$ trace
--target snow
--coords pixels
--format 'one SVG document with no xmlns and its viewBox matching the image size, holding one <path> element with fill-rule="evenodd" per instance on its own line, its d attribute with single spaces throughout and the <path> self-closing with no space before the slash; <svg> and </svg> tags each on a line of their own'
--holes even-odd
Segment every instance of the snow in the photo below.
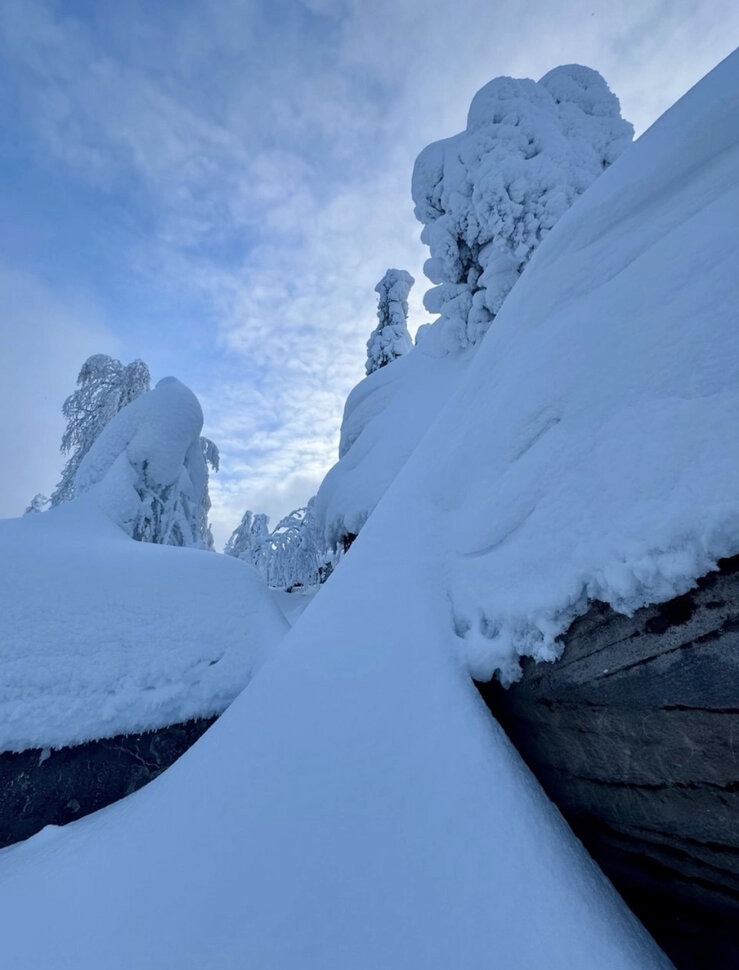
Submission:
<svg viewBox="0 0 739 970">
<path fill-rule="evenodd" d="M 373 330 L 367 343 L 367 357 L 365 369 L 367 375 L 395 360 L 411 350 L 413 345 L 407 326 L 408 306 L 408 295 L 415 281 L 413 277 L 406 271 L 389 268 L 374 289 L 378 294 L 378 326 Z"/>
<path fill-rule="evenodd" d="M 126 536 L 85 496 L 43 513 L 0 523 L 0 750 L 57 747 L 121 733 L 141 731 L 223 711 L 248 682 L 264 658 L 284 634 L 288 626 L 260 578 L 249 565 L 215 553 L 136 542 Z"/>
<path fill-rule="evenodd" d="M 271 970 L 324 970 L 329 966 L 356 970 L 430 970 L 545 967 L 549 970 L 654 970 L 668 967 L 517 759 L 448 650 L 443 605 L 427 598 L 424 561 L 413 557 L 411 579 L 398 581 L 408 566 L 388 559 L 388 516 L 380 516 L 361 536 L 362 554 L 349 556 L 251 683 L 219 721 L 179 762 L 139 793 L 63 830 L 52 829 L 0 854 L 0 950 L 5 964 L 17 970 L 225 970 L 242 966 Z M 410 549 L 425 548 L 417 525 L 397 536 Z"/>
<path fill-rule="evenodd" d="M 315 498 L 316 517 L 327 545 L 336 545 L 345 534 L 359 534 L 366 520 L 444 405 L 463 379 L 472 356 L 472 348 L 450 355 L 436 355 L 432 346 L 421 340 L 411 352 L 369 375 L 354 388 L 346 402 L 342 423 L 338 462 L 326 475 Z"/>
<path fill-rule="evenodd" d="M 99 434 L 81 461 L 74 480 L 74 495 L 90 494 L 105 513 L 131 536 L 151 542 L 209 548 L 212 542 L 202 510 L 210 505 L 207 493 L 208 477 L 205 452 L 212 458 L 218 454 L 212 442 L 200 438 L 204 415 L 195 394 L 173 376 L 159 381 L 153 390 L 135 399 L 115 415 Z"/>
<path fill-rule="evenodd" d="M 620 116 L 620 104 L 599 73 L 581 65 L 565 65 L 552 70 L 539 81 L 499 77 L 486 84 L 473 98 L 464 132 L 430 145 L 417 157 L 411 186 L 417 217 L 424 225 L 421 239 L 430 246 L 431 256 L 424 267 L 428 278 L 439 285 L 427 292 L 423 303 L 430 312 L 442 314 L 433 331 L 436 344 L 450 350 L 481 340 L 537 246 L 575 200 L 630 145 L 634 128 Z"/>
<path fill-rule="evenodd" d="M 137 794 L 63 830 L 51 829 L 0 854 L 0 953 L 13 970 L 192 970 L 255 967 L 265 970 L 505 968 L 509 970 L 656 970 L 669 966 L 567 829 L 485 709 L 468 676 L 498 667 L 509 676 L 519 651 L 550 657 L 557 631 L 596 594 L 624 609 L 681 591 L 719 556 L 739 550 L 739 457 L 735 445 L 739 359 L 737 340 L 737 171 L 739 54 L 729 58 L 672 109 L 576 203 L 539 248 L 453 392 L 376 507 L 348 555 L 231 708 L 178 763 Z M 364 383 L 380 395 L 393 386 L 379 371 Z M 398 372 L 413 354 L 382 370 Z M 22 520 L 35 527 L 51 513 Z"/>
</svg>

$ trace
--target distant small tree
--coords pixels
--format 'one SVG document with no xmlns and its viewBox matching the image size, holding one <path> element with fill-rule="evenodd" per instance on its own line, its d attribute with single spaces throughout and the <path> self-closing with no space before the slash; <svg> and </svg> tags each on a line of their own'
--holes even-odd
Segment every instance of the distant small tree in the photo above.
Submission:
<svg viewBox="0 0 739 970">
<path fill-rule="evenodd" d="M 63 402 L 62 411 L 67 420 L 67 427 L 62 437 L 61 452 L 70 455 L 63 469 L 61 479 L 51 496 L 50 505 L 56 506 L 71 499 L 74 495 L 74 482 L 76 474 L 82 460 L 103 429 L 118 412 L 136 398 L 150 390 L 150 374 L 147 366 L 142 360 L 138 359 L 127 365 L 105 354 L 97 354 L 88 358 L 83 365 L 77 379 L 78 388 Z"/>
<path fill-rule="evenodd" d="M 262 513 L 255 513 L 248 509 L 244 514 L 239 525 L 233 532 L 226 545 L 224 553 L 247 562 L 256 568 L 265 577 L 266 568 L 269 557 L 269 520 L 267 515 Z"/>
<path fill-rule="evenodd" d="M 225 553 L 248 562 L 256 568 L 270 587 L 290 590 L 297 587 L 316 586 L 327 578 L 334 566 L 334 559 L 325 548 L 317 523 L 311 498 L 306 507 L 294 510 L 278 522 L 274 530 L 269 531 L 268 516 L 247 511 L 225 547 Z"/>
<path fill-rule="evenodd" d="M 24 510 L 24 515 L 34 514 L 43 512 L 50 506 L 50 499 L 45 495 L 41 493 L 37 493 L 31 501 L 28 507 Z"/>
<path fill-rule="evenodd" d="M 415 281 L 407 271 L 389 268 L 375 288 L 379 296 L 377 313 L 379 324 L 371 334 L 367 344 L 366 375 L 370 374 L 406 353 L 413 346 L 407 325 L 409 292 Z"/>
</svg>

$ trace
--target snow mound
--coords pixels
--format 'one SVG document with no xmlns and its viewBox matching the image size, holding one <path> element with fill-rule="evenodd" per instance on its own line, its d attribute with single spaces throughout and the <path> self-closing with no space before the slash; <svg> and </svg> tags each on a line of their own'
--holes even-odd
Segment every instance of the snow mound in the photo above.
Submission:
<svg viewBox="0 0 739 970">
<path fill-rule="evenodd" d="M 210 545 L 207 524 L 201 510 L 205 500 L 208 477 L 200 436 L 204 415 L 196 396 L 175 377 L 161 379 L 153 390 L 135 399 L 114 416 L 96 439 L 80 463 L 74 482 L 74 495 L 82 495 L 90 491 L 101 509 L 129 535 L 143 541 L 206 548 Z"/>
<path fill-rule="evenodd" d="M 0 522 L 0 750 L 21 750 L 34 747 L 58 747 L 117 734 L 153 729 L 195 717 L 221 713 L 247 683 L 267 653 L 283 635 L 288 626 L 254 569 L 232 558 L 202 551 L 133 542 L 85 496 L 38 515 Z"/>
<path fill-rule="evenodd" d="M 376 371 L 360 382 L 348 396 L 342 421 L 338 463 L 331 468 L 322 482 L 315 499 L 316 518 L 327 545 L 336 547 L 344 536 L 359 533 L 368 517 L 464 376 L 473 352 L 471 348 L 454 354 L 437 356 L 421 342 L 409 353 Z"/>
</svg>

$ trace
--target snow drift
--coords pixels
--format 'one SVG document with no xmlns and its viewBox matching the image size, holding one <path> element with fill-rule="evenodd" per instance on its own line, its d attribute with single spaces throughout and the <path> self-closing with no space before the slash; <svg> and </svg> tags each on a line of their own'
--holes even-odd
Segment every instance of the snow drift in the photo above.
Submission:
<svg viewBox="0 0 739 970">
<path fill-rule="evenodd" d="M 88 497 L 81 497 L 42 514 L 0 522 L 0 751 L 63 746 L 112 735 L 154 729 L 195 717 L 221 713 L 247 683 L 268 652 L 284 634 L 288 626 L 260 578 L 249 565 L 213 553 L 131 541 Z"/>
</svg>

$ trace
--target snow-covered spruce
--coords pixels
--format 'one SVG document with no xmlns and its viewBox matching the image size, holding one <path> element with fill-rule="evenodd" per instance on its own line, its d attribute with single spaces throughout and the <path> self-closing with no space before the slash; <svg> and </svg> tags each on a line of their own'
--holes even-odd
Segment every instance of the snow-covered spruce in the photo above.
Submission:
<svg viewBox="0 0 739 970">
<path fill-rule="evenodd" d="M 62 437 L 61 448 L 62 453 L 71 453 L 63 469 L 61 479 L 51 496 L 52 508 L 74 497 L 76 474 L 82 460 L 103 429 L 118 412 L 138 397 L 150 390 L 150 374 L 147 366 L 140 358 L 127 365 L 105 354 L 97 354 L 88 358 L 83 365 L 77 379 L 78 388 L 65 400 L 61 410 L 67 419 L 67 426 Z"/>
<path fill-rule="evenodd" d="M 441 314 L 442 320 L 434 329 L 436 339 L 447 349 L 479 342 L 537 246 L 575 199 L 620 155 L 633 139 L 633 126 L 621 117 L 619 102 L 599 73 L 581 65 L 566 65 L 552 70 L 537 83 L 529 79 L 495 78 L 478 92 L 471 103 L 465 132 L 429 145 L 417 158 L 411 184 L 416 216 L 424 225 L 421 237 L 432 253 L 423 270 L 437 286 L 426 293 L 424 303 L 429 312 Z"/>
<path fill-rule="evenodd" d="M 371 334 L 367 344 L 367 358 L 365 369 L 368 375 L 408 352 L 413 346 L 407 325 L 408 309 L 408 293 L 416 280 L 405 270 L 388 269 L 375 288 L 379 296 L 377 313 L 379 324 Z"/>
<path fill-rule="evenodd" d="M 145 542 L 210 549 L 214 543 L 206 520 L 210 502 L 208 492 L 208 464 L 217 469 L 217 450 L 212 443 L 200 437 L 203 421 L 202 409 L 195 395 L 175 378 L 169 377 L 159 381 L 154 390 L 136 399 L 116 415 L 103 430 L 80 463 L 74 482 L 74 495 L 90 494 L 108 516 L 133 538 Z"/>
</svg>

